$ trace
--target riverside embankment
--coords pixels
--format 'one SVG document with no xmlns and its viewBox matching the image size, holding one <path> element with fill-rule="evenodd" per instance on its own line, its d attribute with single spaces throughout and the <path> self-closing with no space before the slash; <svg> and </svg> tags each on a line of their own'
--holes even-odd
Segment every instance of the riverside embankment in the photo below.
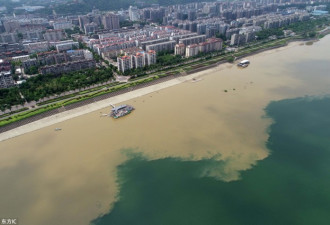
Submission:
<svg viewBox="0 0 330 225">
<path fill-rule="evenodd" d="M 216 62 L 212 62 L 208 65 L 203 66 L 203 65 L 196 68 L 190 69 L 183 73 L 178 73 L 173 75 L 169 75 L 164 77 L 160 77 L 154 80 L 150 81 L 123 89 L 95 97 L 94 97 L 64 106 L 47 111 L 21 120 L 16 121 L 6 125 L 0 127 L 0 134 L 20 127 L 34 122 L 51 116 L 57 115 L 64 112 L 68 112 L 73 109 L 77 109 L 77 108 L 91 104 L 107 99 L 114 97 L 122 94 L 127 93 L 157 84 L 188 75 L 212 68 L 228 61 L 223 59 Z M 269 46 L 267 44 L 263 47 L 255 47 L 250 49 L 246 49 L 237 53 L 233 53 L 233 55 L 237 55 L 235 59 L 238 59 L 273 49 L 283 47 L 297 40 L 293 39 L 294 40 L 285 39 L 287 40 L 278 40 L 276 45 L 276 41 Z M 16 131 L 15 134 L 21 133 Z M 61 118 L 61 115 L 57 116 Z M 55 119 L 53 123 L 56 123 Z M 88 108 L 93 108 L 92 106 Z"/>
</svg>

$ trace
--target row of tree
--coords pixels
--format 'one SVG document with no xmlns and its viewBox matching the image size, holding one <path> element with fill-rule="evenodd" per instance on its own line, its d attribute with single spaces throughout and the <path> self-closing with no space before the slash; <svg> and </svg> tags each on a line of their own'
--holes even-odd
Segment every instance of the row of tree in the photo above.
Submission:
<svg viewBox="0 0 330 225">
<path fill-rule="evenodd" d="M 114 76 L 111 68 L 103 68 L 95 70 L 86 70 L 69 73 L 58 76 L 54 75 L 38 75 L 29 79 L 18 87 L 14 87 L 6 89 L 0 89 L 0 110 L 3 111 L 11 108 L 11 106 L 24 104 L 25 100 L 29 102 L 32 101 L 38 101 L 39 99 L 72 90 L 79 89 L 90 86 L 97 83 L 102 83 L 107 81 Z M 25 98 L 24 100 L 21 96 L 20 93 L 22 93 Z"/>
<path fill-rule="evenodd" d="M 302 33 L 302 34 L 310 32 L 315 32 L 316 28 L 321 26 L 324 25 L 329 25 L 330 21 L 329 18 L 325 17 L 324 17 L 313 20 L 309 20 L 307 21 L 294 23 L 289 25 L 290 26 L 285 27 L 285 29 L 290 29 L 295 32 L 298 33 Z"/>
<path fill-rule="evenodd" d="M 50 6 L 50 5 L 43 9 L 37 10 L 37 13 L 48 15 L 52 15 L 54 9 L 57 14 L 74 15 L 80 14 L 84 14 L 91 11 L 95 8 L 104 11 L 108 10 L 112 10 L 127 9 L 131 5 L 138 5 L 136 6 L 143 5 L 130 0 L 119 0 L 121 1 L 115 0 L 84 0 L 80 1 L 71 1 L 64 4 L 60 4 L 55 6 Z M 144 0 L 142 4 L 146 7 L 152 4 L 158 4 L 162 6 L 191 3 L 194 2 L 200 2 L 197 0 Z M 205 0 L 210 1 L 212 0 Z"/>
<path fill-rule="evenodd" d="M 258 39 L 258 40 L 262 40 L 266 39 L 271 36 L 275 35 L 276 36 L 282 36 L 284 35 L 283 28 L 272 28 L 270 29 L 265 29 L 260 31 L 256 33 L 256 35 Z"/>
<path fill-rule="evenodd" d="M 28 102 L 33 101 L 37 101 L 45 97 L 53 95 L 62 93 L 68 91 L 90 86 L 91 85 L 108 81 L 109 79 L 113 77 L 112 69 L 101 68 L 103 69 L 92 70 L 92 69 L 74 72 L 66 74 L 59 76 L 48 74 L 50 75 L 40 75 L 33 77 L 29 79 L 18 88 L 24 96 Z"/>
<path fill-rule="evenodd" d="M 24 104 L 25 101 L 21 97 L 19 93 L 19 89 L 16 87 L 12 87 L 14 88 L 4 89 L 0 89 L 0 109 L 1 111 L 5 111 L 7 109 L 11 109 L 11 106 L 15 105 L 19 105 Z"/>
<path fill-rule="evenodd" d="M 299 34 L 303 35 L 303 37 L 315 37 L 316 35 L 316 28 L 325 25 L 329 25 L 330 21 L 328 18 L 324 17 L 313 20 L 304 21 L 293 23 L 291 24 L 283 27 L 277 28 L 265 29 L 256 33 L 256 35 L 258 38 L 258 40 L 262 40 L 266 39 L 271 36 L 276 35 L 277 37 L 282 36 L 284 35 L 283 30 L 291 30 L 296 33 Z"/>
</svg>

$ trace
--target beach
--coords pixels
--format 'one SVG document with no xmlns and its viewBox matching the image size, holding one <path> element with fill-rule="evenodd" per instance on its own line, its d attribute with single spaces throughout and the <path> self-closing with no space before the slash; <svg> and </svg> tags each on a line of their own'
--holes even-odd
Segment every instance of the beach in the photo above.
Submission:
<svg viewBox="0 0 330 225">
<path fill-rule="evenodd" d="M 224 162 L 220 168 L 216 163 L 204 168 L 199 175 L 210 177 L 225 182 L 239 180 L 242 172 L 250 169 L 271 154 L 265 146 L 269 136 L 267 130 L 272 123 L 271 118 L 265 117 L 265 108 L 272 101 L 303 96 L 317 96 L 329 94 L 328 87 L 330 83 L 330 78 L 316 75 L 328 72 L 326 68 L 317 62 L 329 61 L 329 35 L 320 41 L 308 46 L 298 42 L 292 43 L 285 47 L 271 50 L 247 57 L 251 62 L 249 67 L 242 69 L 233 64 L 225 64 L 197 73 L 131 92 L 34 122 L 11 131 L 0 134 L 2 156 L 0 160 L 0 179 L 7 181 L 0 184 L 0 190 L 3 200 L 0 204 L 0 211 L 7 217 L 19 218 L 20 223 L 31 225 L 54 224 L 87 224 L 99 216 L 109 212 L 120 197 L 117 176 L 117 168 L 135 154 L 141 154 L 149 160 L 161 159 L 171 157 L 179 160 L 192 161 L 207 159 Z M 129 104 L 137 108 L 131 114 L 117 120 L 100 115 L 110 112 L 110 104 Z M 192 78 L 201 79 L 197 82 L 192 82 Z M 53 131 L 60 127 L 62 131 Z"/>
</svg>

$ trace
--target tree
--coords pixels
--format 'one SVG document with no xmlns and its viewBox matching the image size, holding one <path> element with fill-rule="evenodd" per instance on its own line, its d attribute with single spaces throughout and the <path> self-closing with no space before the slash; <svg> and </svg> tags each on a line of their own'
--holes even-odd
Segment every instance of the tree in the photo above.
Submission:
<svg viewBox="0 0 330 225">
<path fill-rule="evenodd" d="M 23 38 L 23 34 L 21 33 L 19 33 L 17 34 L 19 39 L 22 40 Z"/>
<path fill-rule="evenodd" d="M 231 63 L 234 62 L 234 56 L 230 56 L 226 57 L 227 61 Z"/>
<path fill-rule="evenodd" d="M 220 38 L 224 41 L 228 40 L 227 39 L 225 35 L 224 34 L 220 34 L 218 31 L 215 36 L 217 37 L 215 38 Z"/>
<path fill-rule="evenodd" d="M 38 68 L 39 70 L 38 66 L 30 66 L 29 68 L 25 69 L 25 73 L 30 75 L 35 74 L 39 73 L 38 72 Z"/>
<path fill-rule="evenodd" d="M 314 38 L 316 36 L 316 32 L 314 31 L 313 31 L 309 33 L 309 37 Z"/>
<path fill-rule="evenodd" d="M 16 70 L 16 63 L 15 62 L 11 62 L 11 74 L 15 74 Z"/>
<path fill-rule="evenodd" d="M 28 56 L 32 59 L 33 58 L 37 58 L 37 54 L 35 53 L 31 54 Z"/>
<path fill-rule="evenodd" d="M 17 74 L 13 74 L 13 78 L 16 82 L 17 81 L 19 80 L 19 76 Z"/>
<path fill-rule="evenodd" d="M 87 46 L 83 43 L 81 42 L 77 42 L 79 43 L 79 49 L 85 49 L 86 47 Z"/>
</svg>

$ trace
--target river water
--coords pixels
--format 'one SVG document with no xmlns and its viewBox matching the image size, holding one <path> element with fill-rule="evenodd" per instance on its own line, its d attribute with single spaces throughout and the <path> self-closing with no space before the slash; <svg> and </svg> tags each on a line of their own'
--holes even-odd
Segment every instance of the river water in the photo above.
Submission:
<svg viewBox="0 0 330 225">
<path fill-rule="evenodd" d="M 125 102 L 134 106 L 136 110 L 128 116 L 116 120 L 100 116 L 108 112 L 109 108 L 91 113 L 5 141 L 0 143 L 1 156 L 0 161 L 0 191 L 2 198 L 0 205 L 0 217 L 9 218 L 18 218 L 20 223 L 29 225 L 48 224 L 88 224 L 99 216 L 105 215 L 95 222 L 101 224 L 120 224 L 117 218 L 131 218 L 144 224 L 183 224 L 184 219 L 193 212 L 200 224 L 213 224 L 212 219 L 219 219 L 213 215 L 228 215 L 224 224 L 245 224 L 238 220 L 234 221 L 229 218 L 244 212 L 235 205 L 226 206 L 214 200 L 221 188 L 219 184 L 233 185 L 239 181 L 245 181 L 243 174 L 252 171 L 274 154 L 274 150 L 266 143 L 272 133 L 270 127 L 275 116 L 266 115 L 265 109 L 270 102 L 305 96 L 324 96 L 329 94 L 330 35 L 313 44 L 295 43 L 283 48 L 265 52 L 249 58 L 251 65 L 243 70 L 228 63 L 198 74 L 199 82 L 187 82 Z M 226 195 L 235 196 L 236 203 L 250 195 L 243 195 L 239 188 L 230 186 L 226 188 Z M 165 209 L 178 209 L 193 204 L 189 200 L 193 195 L 196 205 L 204 205 L 193 210 L 189 208 L 180 215 L 180 211 L 169 211 Z M 150 214 L 155 215 L 155 219 L 165 214 L 168 220 L 142 220 Z M 210 208 L 219 207 L 224 210 L 224 214 L 214 213 L 208 214 Z M 257 185 L 258 179 L 245 179 Z M 254 216 L 251 223 L 257 224 L 258 217 Z M 122 220 L 122 224 L 131 224 L 131 220 Z M 54 132 L 55 127 L 61 127 L 61 131 Z M 193 191 L 186 191 L 188 187 L 194 187 Z M 156 207 L 166 202 L 166 207 Z M 271 204 L 266 205 L 272 213 Z M 171 190 L 172 196 L 165 195 Z M 208 190 L 207 195 L 200 190 Z M 242 183 L 247 187 L 255 187 Z M 205 185 L 204 179 L 209 179 Z M 187 181 L 182 184 L 179 180 Z M 179 203 L 173 199 L 180 199 Z M 204 219 L 212 217 L 210 221 Z M 153 202 L 156 197 L 159 201 Z"/>
</svg>

